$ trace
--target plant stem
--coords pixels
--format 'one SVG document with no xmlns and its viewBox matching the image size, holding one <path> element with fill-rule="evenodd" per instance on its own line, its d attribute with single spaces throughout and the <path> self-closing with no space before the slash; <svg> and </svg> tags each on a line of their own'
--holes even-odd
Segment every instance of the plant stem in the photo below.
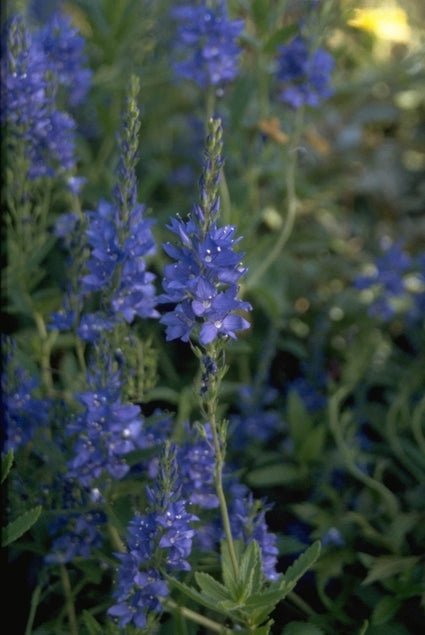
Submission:
<svg viewBox="0 0 425 635">
<path fill-rule="evenodd" d="M 342 386 L 329 400 L 329 417 L 330 427 L 334 437 L 335 441 L 347 468 L 350 474 L 361 482 L 366 486 L 373 490 L 384 500 L 389 516 L 394 519 L 397 516 L 399 507 L 397 499 L 389 489 L 382 483 L 376 480 L 365 473 L 356 465 L 351 449 L 345 442 L 343 437 L 341 424 L 339 416 L 339 409 L 342 402 L 348 396 L 350 389 L 346 386 Z"/>
<path fill-rule="evenodd" d="M 218 432 L 216 417 L 216 400 L 208 400 L 207 411 L 212 433 L 215 453 L 215 482 L 216 490 L 219 501 L 223 525 L 224 530 L 228 545 L 229 553 L 235 578 L 236 580 L 239 575 L 239 569 L 235 551 L 233 541 L 227 505 L 223 488 L 222 476 L 224 461 L 224 457 Z"/>
<path fill-rule="evenodd" d="M 69 623 L 70 635 L 78 635 L 78 629 L 76 616 L 74 604 L 73 602 L 71 586 L 67 569 L 63 563 L 60 567 L 60 573 L 62 585 L 64 591 L 66 608 Z"/>
<path fill-rule="evenodd" d="M 25 631 L 25 635 L 30 635 L 33 631 L 33 624 L 38 605 L 40 600 L 41 590 L 42 588 L 40 583 L 34 590 L 32 594 L 31 599 L 30 610 L 27 622 Z"/>
<path fill-rule="evenodd" d="M 416 441 L 419 448 L 425 457 L 425 439 L 424 434 L 422 428 L 425 418 L 425 396 L 417 405 L 413 413 L 412 418 L 412 430 Z"/>
<path fill-rule="evenodd" d="M 303 119 L 303 110 L 302 108 L 297 111 L 295 122 L 294 132 L 288 153 L 289 163 L 287 168 L 285 177 L 286 189 L 286 215 L 276 242 L 265 258 L 257 266 L 245 285 L 245 289 L 253 288 L 277 258 L 291 235 L 295 222 L 297 207 L 297 202 L 295 186 L 295 180 L 297 161 L 297 152 Z"/>
<path fill-rule="evenodd" d="M 170 598 L 166 598 L 161 600 L 164 607 L 183 616 L 204 627 L 216 633 L 224 635 L 234 632 L 211 619 L 204 616 L 186 607 L 180 606 Z"/>
</svg>

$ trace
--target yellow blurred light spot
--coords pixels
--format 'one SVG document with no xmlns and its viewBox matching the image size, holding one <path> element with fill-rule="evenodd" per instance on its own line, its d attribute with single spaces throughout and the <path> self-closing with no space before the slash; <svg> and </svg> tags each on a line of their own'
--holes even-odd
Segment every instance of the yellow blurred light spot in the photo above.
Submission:
<svg viewBox="0 0 425 635">
<path fill-rule="evenodd" d="M 410 29 L 405 11 L 399 7 L 389 7 L 387 8 L 381 7 L 379 8 L 359 8 L 355 9 L 355 16 L 347 22 L 349 25 L 363 30 L 371 32 L 378 38 L 388 40 L 395 42 L 405 42 L 409 40 L 410 34 Z"/>
</svg>

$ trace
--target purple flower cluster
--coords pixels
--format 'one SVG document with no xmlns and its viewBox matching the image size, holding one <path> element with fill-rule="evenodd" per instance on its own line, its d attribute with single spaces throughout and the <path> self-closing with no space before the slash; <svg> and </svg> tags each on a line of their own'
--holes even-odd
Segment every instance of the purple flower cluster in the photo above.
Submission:
<svg viewBox="0 0 425 635">
<path fill-rule="evenodd" d="M 38 379 L 29 375 L 25 369 L 15 364 L 14 355 L 16 348 L 14 341 L 5 341 L 4 361 L 4 366 L 1 376 L 1 402 L 2 416 L 5 436 L 2 445 L 2 451 L 16 450 L 21 447 L 27 445 L 33 438 L 36 431 L 48 426 L 52 405 L 49 400 L 36 397 L 35 393 L 39 385 Z"/>
<path fill-rule="evenodd" d="M 136 204 L 131 211 L 126 224 L 122 219 L 116 206 L 105 201 L 101 201 L 96 212 L 87 212 L 88 228 L 86 233 L 91 251 L 86 266 L 88 273 L 81 278 L 81 294 L 102 291 L 110 300 L 111 313 L 106 318 L 110 317 L 112 327 L 117 314 L 121 314 L 127 322 L 131 323 L 136 315 L 142 317 L 159 317 L 154 307 L 156 302 L 154 282 L 154 274 L 146 270 L 146 257 L 155 253 L 155 243 L 150 229 L 154 220 L 144 218 L 144 205 Z M 84 337 L 84 333 L 80 326 L 80 336 L 91 341 L 92 331 L 88 330 L 88 336 Z M 102 329 L 108 325 L 102 323 Z"/>
<path fill-rule="evenodd" d="M 277 391 L 271 387 L 263 386 L 259 390 L 247 385 L 241 387 L 237 394 L 239 398 L 238 402 L 239 414 L 232 415 L 230 422 L 232 429 L 232 434 L 229 443 L 235 449 L 239 450 L 239 448 L 255 441 L 266 443 L 271 440 L 282 427 L 282 416 L 278 409 L 272 407 L 277 398 Z"/>
<path fill-rule="evenodd" d="M 260 548 L 262 559 L 262 568 L 264 576 L 269 580 L 277 580 L 279 576 L 276 569 L 277 563 L 277 558 L 279 551 L 277 545 L 277 539 L 276 534 L 269 532 L 265 516 L 270 507 L 262 501 L 254 500 L 252 493 L 243 485 L 236 482 L 231 489 L 233 496 L 229 509 L 231 523 L 232 535 L 234 539 L 241 539 L 247 544 L 254 540 L 258 542 Z"/>
<path fill-rule="evenodd" d="M 403 248 L 402 241 L 397 241 L 386 246 L 382 255 L 377 258 L 370 273 L 356 276 L 353 283 L 355 288 L 361 291 L 369 290 L 374 295 L 369 305 L 369 314 L 386 322 L 394 318 L 396 314 L 404 314 L 409 321 L 414 322 L 423 319 L 425 308 L 425 256 L 411 257 Z"/>
<path fill-rule="evenodd" d="M 137 203 L 137 183 L 135 167 L 137 162 L 138 134 L 140 123 L 136 100 L 138 88 L 137 82 L 131 84 L 128 100 L 128 106 L 124 114 L 120 144 L 120 158 L 117 170 L 117 179 L 113 192 L 114 203 L 100 200 L 96 211 L 86 211 L 84 221 L 85 230 L 83 238 L 90 250 L 90 254 L 82 266 L 84 273 L 78 272 L 80 285 L 64 299 L 62 310 L 52 316 L 51 326 L 60 330 L 73 326 L 78 312 L 82 314 L 77 327 L 77 335 L 84 341 L 94 343 L 102 332 L 113 330 L 117 323 L 124 321 L 130 325 L 137 315 L 142 318 L 156 318 L 160 316 L 155 308 L 157 301 L 154 283 L 155 275 L 147 270 L 146 258 L 156 253 L 156 246 L 151 230 L 154 221 L 145 217 L 145 205 Z M 81 248 L 71 237 L 77 229 L 82 234 L 82 223 L 78 223 L 73 215 L 66 214 L 55 229 L 78 263 L 78 253 Z M 83 311 L 84 300 L 100 294 L 101 309 L 89 313 Z"/>
<path fill-rule="evenodd" d="M 48 564 L 64 564 L 70 562 L 76 558 L 88 558 L 92 556 L 92 550 L 102 546 L 104 539 L 104 533 L 107 516 L 101 511 L 98 510 L 81 513 L 73 513 L 69 516 L 64 515 L 60 517 L 56 523 L 52 524 L 49 528 L 50 533 L 57 533 L 59 534 L 53 541 L 51 550 L 44 560 Z"/>
<path fill-rule="evenodd" d="M 118 570 L 117 589 L 114 594 L 116 602 L 108 611 L 108 615 L 118 619 L 118 623 L 121 628 L 130 623 L 139 628 L 144 628 L 147 624 L 147 612 L 162 612 L 161 598 L 168 596 L 168 589 L 162 574 L 177 571 L 186 571 L 191 569 L 188 560 L 192 549 L 192 543 L 195 532 L 191 524 L 199 519 L 187 511 L 187 502 L 182 498 L 178 489 L 173 489 L 176 477 L 175 470 L 175 461 L 172 467 L 174 474 L 167 474 L 162 470 L 161 477 L 155 488 L 146 488 L 150 512 L 144 515 L 137 514 L 130 522 L 127 531 L 127 552 L 116 554 L 121 564 Z"/>
<path fill-rule="evenodd" d="M 89 390 L 76 395 L 76 399 L 84 408 L 83 412 L 76 416 L 67 429 L 69 435 L 75 435 L 76 439 L 73 451 L 73 457 L 68 464 L 67 477 L 76 479 L 81 485 L 88 488 L 93 486 L 99 479 L 107 474 L 114 479 L 122 479 L 130 470 L 124 458 L 131 451 L 145 446 L 142 417 L 140 407 L 136 405 L 121 403 L 121 385 L 119 373 L 112 373 L 110 362 L 106 361 L 104 371 L 95 371 L 88 375 Z"/>
<path fill-rule="evenodd" d="M 84 38 L 79 34 L 78 29 L 72 26 L 71 18 L 63 12 L 58 11 L 53 13 L 46 24 L 38 31 L 34 35 L 33 41 L 43 53 L 48 62 L 49 72 L 54 74 L 59 84 L 64 87 L 69 95 L 69 101 L 72 106 L 82 103 L 90 88 L 92 74 L 91 70 L 86 67 L 87 61 L 84 50 L 86 45 Z"/>
<path fill-rule="evenodd" d="M 187 343 L 196 328 L 199 327 L 199 340 L 202 345 L 208 345 L 219 337 L 230 337 L 236 340 L 236 332 L 249 328 L 249 322 L 239 313 L 251 310 L 251 304 L 238 299 L 238 280 L 247 271 L 241 264 L 242 254 L 235 251 L 234 247 L 240 239 L 235 237 L 236 226 L 227 226 L 219 227 L 217 222 L 220 206 L 220 200 L 216 192 L 220 178 L 222 160 L 220 155 L 221 145 L 221 125 L 215 121 L 215 131 L 208 139 L 203 175 L 201 182 L 201 203 L 193 206 L 191 215 L 187 221 L 180 219 L 172 219 L 168 228 L 179 238 L 180 246 L 164 243 L 164 250 L 175 262 L 164 267 L 163 287 L 165 292 L 160 298 L 161 302 L 175 304 L 174 308 L 162 316 L 160 322 L 166 325 L 166 340 L 180 339 Z"/>
<path fill-rule="evenodd" d="M 333 57 L 323 49 L 310 50 L 308 44 L 300 34 L 288 44 L 279 47 L 276 59 L 277 67 L 276 74 L 279 81 L 283 83 L 284 87 L 280 93 L 279 99 L 296 109 L 305 104 L 311 106 L 316 107 L 320 105 L 321 101 L 331 96 L 333 91 L 330 85 L 331 74 L 334 67 Z"/>
<path fill-rule="evenodd" d="M 90 72 L 84 66 L 86 61 L 83 55 L 84 41 L 71 26 L 67 18 L 56 15 L 42 30 L 32 35 L 21 16 L 14 17 L 9 24 L 6 39 L 6 52 L 2 56 L 2 77 L 1 122 L 6 125 L 9 135 L 8 144 L 21 143 L 28 163 L 28 177 L 32 179 L 43 177 L 51 177 L 58 173 L 68 175 L 75 168 L 75 123 L 71 115 L 57 108 L 57 89 L 60 84 L 72 89 L 70 93 L 70 102 L 75 103 L 81 100 L 87 91 L 90 79 Z M 63 51 L 72 52 L 71 58 L 65 62 L 61 57 Z M 78 86 L 78 92 L 74 91 L 74 86 Z M 71 190 L 76 184 L 70 183 Z"/>
<path fill-rule="evenodd" d="M 234 80 L 238 73 L 239 58 L 241 50 L 236 41 L 244 29 L 244 20 L 229 20 L 227 12 L 226 0 L 217 0 L 213 3 L 203 0 L 194 6 L 187 5 L 174 8 L 172 14 L 178 22 L 178 52 L 183 60 L 174 64 L 174 69 L 177 76 L 195 81 L 201 88 L 214 87 L 219 88 Z"/>
</svg>

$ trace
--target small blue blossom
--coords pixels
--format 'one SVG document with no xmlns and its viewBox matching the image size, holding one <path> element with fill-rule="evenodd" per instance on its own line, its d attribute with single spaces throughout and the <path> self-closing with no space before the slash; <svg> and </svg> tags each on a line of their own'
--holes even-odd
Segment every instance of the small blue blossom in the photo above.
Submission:
<svg viewBox="0 0 425 635">
<path fill-rule="evenodd" d="M 278 81 L 285 85 L 278 98 L 296 109 L 305 104 L 311 106 L 316 107 L 320 105 L 321 101 L 331 96 L 333 91 L 330 85 L 330 80 L 334 65 L 334 61 L 331 55 L 321 48 L 311 52 L 307 43 L 302 36 L 298 35 L 288 44 L 279 47 L 276 59 L 276 74 Z"/>
<path fill-rule="evenodd" d="M 339 530 L 335 527 L 330 527 L 321 539 L 322 546 L 326 546 L 331 545 L 337 547 L 342 547 L 346 544 L 344 539 Z"/>
<path fill-rule="evenodd" d="M 172 65 L 177 76 L 195 81 L 202 88 L 212 87 L 220 88 L 235 79 L 238 73 L 239 59 L 241 50 L 237 43 L 238 38 L 244 30 L 244 20 L 229 20 L 227 12 L 226 0 L 217 0 L 212 3 L 208 3 L 204 0 L 195 6 L 186 5 L 173 8 L 172 15 L 178 21 L 177 46 L 177 53 L 182 59 Z"/>
<path fill-rule="evenodd" d="M 121 402 L 121 382 L 118 373 L 113 373 L 111 369 L 105 379 L 104 372 L 95 371 L 88 375 L 88 390 L 76 395 L 76 399 L 84 409 L 68 426 L 68 435 L 75 435 L 75 442 L 73 450 L 73 457 L 68 463 L 67 477 L 76 479 L 83 487 L 92 487 L 97 480 L 108 475 L 114 479 L 122 479 L 130 470 L 124 458 L 128 453 L 145 445 L 143 426 L 144 420 L 139 406 Z M 106 370 L 111 364 L 105 359 Z"/>
<path fill-rule="evenodd" d="M 193 434 L 189 438 L 177 451 L 177 459 L 180 466 L 180 481 L 183 495 L 193 504 L 197 505 L 205 509 L 217 508 L 219 503 L 215 488 L 214 476 L 215 470 L 215 456 L 211 438 L 211 432 L 209 424 L 204 425 L 204 431 L 206 435 L 206 439 L 197 439 Z"/>
<path fill-rule="evenodd" d="M 174 309 L 165 313 L 159 321 L 166 325 L 166 340 L 180 339 L 185 342 L 189 340 L 195 329 L 199 329 L 199 340 L 202 345 L 208 345 L 219 337 L 228 337 L 236 339 L 236 333 L 249 327 L 249 322 L 240 314 L 252 309 L 249 303 L 238 299 L 238 280 L 247 271 L 241 264 L 242 255 L 233 249 L 240 239 L 235 238 L 236 227 L 230 226 L 218 227 L 217 220 L 220 203 L 217 191 L 222 164 L 221 151 L 221 129 L 220 122 L 210 122 L 216 129 L 207 140 L 208 147 L 205 155 L 204 170 L 201 180 L 201 203 L 193 205 L 192 214 L 186 222 L 179 218 L 172 220 L 168 227 L 178 238 L 179 246 L 168 243 L 164 244 L 164 250 L 175 262 L 164 267 L 163 288 L 165 292 L 159 299 L 162 303 L 175 304 Z"/>
<path fill-rule="evenodd" d="M 65 564 L 77 558 L 90 558 L 94 549 L 102 547 L 104 539 L 103 539 L 107 517 L 102 511 L 90 511 L 80 514 L 72 514 L 69 516 L 63 516 L 54 524 L 49 527 L 50 533 L 61 533 L 53 541 L 51 549 L 44 560 L 48 564 Z"/>
<path fill-rule="evenodd" d="M 64 30 L 62 34 L 54 25 L 58 25 L 57 18 L 55 23 L 48 23 L 41 32 L 31 34 L 22 16 L 16 16 L 9 22 L 6 40 L 6 54 L 2 55 L 2 93 L 1 122 L 7 125 L 11 143 L 21 142 L 28 164 L 28 177 L 33 179 L 64 174 L 68 179 L 75 166 L 75 131 L 76 125 L 72 117 L 66 112 L 57 109 L 57 88 L 66 75 L 63 71 L 59 72 L 61 64 L 65 69 L 66 62 L 49 56 L 54 47 L 44 47 L 49 37 L 53 37 L 56 43 L 56 54 L 64 43 L 61 39 L 62 35 L 66 41 L 65 49 L 69 49 L 74 38 L 79 44 L 75 49 L 72 62 L 74 71 L 66 76 L 68 83 L 73 83 L 79 73 L 85 73 L 87 86 L 89 79 L 89 73 L 83 69 L 84 58 L 79 58 L 83 42 L 73 29 Z M 74 189 L 76 184 L 67 182 Z"/>
<path fill-rule="evenodd" d="M 256 389 L 249 385 L 245 385 L 240 388 L 238 392 L 238 400 L 237 405 L 239 413 L 231 416 L 230 421 L 233 430 L 229 443 L 237 450 L 242 446 L 246 446 L 253 441 L 259 441 L 266 443 L 271 440 L 282 427 L 283 423 L 281 414 L 278 410 L 271 407 L 276 400 L 277 396 L 277 391 L 270 387 L 262 386 L 260 390 Z M 232 445 L 232 438 L 234 442 Z"/>
<path fill-rule="evenodd" d="M 420 255 L 416 257 L 410 256 L 404 249 L 401 241 L 397 241 L 386 246 L 383 253 L 370 268 L 370 272 L 356 276 L 353 282 L 355 288 L 361 291 L 370 291 L 372 296 L 368 309 L 369 314 L 386 322 L 391 320 L 398 314 L 405 314 L 407 319 L 411 322 L 423 320 L 423 313 L 422 309 L 425 303 L 425 258 Z"/>
<path fill-rule="evenodd" d="M 4 435 L 2 451 L 6 452 L 26 446 L 33 438 L 36 432 L 48 426 L 52 408 L 52 404 L 48 399 L 36 397 L 36 392 L 40 385 L 38 380 L 35 376 L 31 376 L 27 371 L 15 363 L 14 354 L 16 347 L 14 341 L 10 340 L 6 344 L 3 363 L 4 365 L 1 376 L 1 406 L 3 417 Z"/>
<path fill-rule="evenodd" d="M 108 611 L 109 615 L 118 619 L 119 626 L 132 623 L 142 629 L 147 624 L 147 612 L 162 612 L 161 598 L 166 597 L 169 593 L 163 574 L 181 570 L 190 570 L 188 559 L 192 549 L 192 544 L 195 533 L 191 523 L 198 520 L 196 516 L 186 511 L 187 503 L 181 496 L 179 491 L 176 459 L 175 454 L 169 456 L 166 451 L 163 458 L 159 477 L 154 488 L 147 488 L 148 513 L 144 515 L 137 514 L 129 523 L 127 531 L 127 553 L 116 555 L 121 564 L 118 570 L 117 588 L 114 595 L 117 601 Z M 150 565 L 154 560 L 157 568 Z"/>
<path fill-rule="evenodd" d="M 76 28 L 72 26 L 71 17 L 60 11 L 55 11 L 44 26 L 34 34 L 34 42 L 40 49 L 48 61 L 50 70 L 57 78 L 59 84 L 65 87 L 69 93 L 69 101 L 72 106 L 81 103 L 86 96 L 91 84 L 92 72 L 86 67 L 87 59 L 84 52 L 85 46 L 85 41 Z"/>
<path fill-rule="evenodd" d="M 229 513 L 231 522 L 232 534 L 234 539 L 242 539 L 248 544 L 253 540 L 257 541 L 261 550 L 262 562 L 262 568 L 264 575 L 267 579 L 272 581 L 278 579 L 279 575 L 276 569 L 277 563 L 277 558 L 279 551 L 277 545 L 277 538 L 275 534 L 271 533 L 268 529 L 265 517 L 266 513 L 271 507 L 260 501 L 255 501 L 251 493 L 244 485 L 236 484 L 232 487 L 234 489 L 236 485 L 236 492 L 233 492 L 233 499 L 229 507 Z"/>
</svg>

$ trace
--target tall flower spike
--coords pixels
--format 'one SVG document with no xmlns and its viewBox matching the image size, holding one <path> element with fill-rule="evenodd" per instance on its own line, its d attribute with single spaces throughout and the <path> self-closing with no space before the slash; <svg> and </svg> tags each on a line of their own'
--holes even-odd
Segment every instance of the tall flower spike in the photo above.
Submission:
<svg viewBox="0 0 425 635">
<path fill-rule="evenodd" d="M 117 619 L 120 628 L 131 622 L 139 628 L 143 628 L 148 624 L 148 613 L 160 613 L 162 609 L 161 599 L 168 595 L 168 588 L 163 575 L 180 570 L 189 570 L 190 566 L 187 560 L 191 552 L 195 531 L 190 525 L 199 518 L 186 511 L 187 503 L 180 495 L 175 453 L 167 443 L 161 461 L 159 476 L 153 489 L 147 488 L 147 496 L 149 505 L 148 513 L 142 516 L 138 514 L 130 521 L 127 533 L 127 553 L 116 554 L 121 563 L 118 572 L 118 584 L 114 595 L 116 602 L 108 611 L 109 615 Z"/>
<path fill-rule="evenodd" d="M 240 239 L 235 237 L 236 226 L 227 226 L 219 227 L 217 223 L 220 209 L 220 202 L 218 190 L 223 161 L 221 156 L 222 142 L 222 129 L 220 120 L 210 120 L 205 155 L 204 168 L 200 184 L 200 203 L 193 206 L 191 215 L 186 222 L 179 218 L 173 219 L 168 227 L 179 239 L 179 246 L 168 243 L 163 245 L 165 251 L 175 262 L 164 267 L 163 288 L 165 292 L 160 298 L 161 302 L 174 304 L 174 308 L 163 315 L 160 322 L 166 325 L 166 340 L 180 339 L 187 342 L 196 331 L 201 345 L 207 345 L 219 337 L 230 337 L 236 340 L 236 333 L 249 327 L 249 323 L 240 313 L 252 309 L 249 303 L 238 299 L 238 280 L 247 271 L 241 264 L 242 255 L 233 249 Z"/>
<path fill-rule="evenodd" d="M 64 173 L 68 176 L 75 166 L 75 122 L 69 114 L 58 110 L 56 103 L 56 92 L 59 81 L 57 67 L 48 56 L 49 52 L 44 50 L 37 41 L 37 34 L 32 37 L 22 17 L 18 16 L 12 19 L 9 25 L 6 42 L 6 54 L 2 55 L 1 67 L 2 77 L 1 121 L 8 126 L 8 144 L 21 143 L 28 165 L 28 178 L 33 179 L 44 177 L 51 177 Z M 46 33 L 54 27 L 47 25 Z"/>
<path fill-rule="evenodd" d="M 106 317 L 116 320 L 120 314 L 128 324 L 137 316 L 144 318 L 150 317 L 155 318 L 160 316 L 155 308 L 156 300 L 154 283 L 155 275 L 146 269 L 146 256 L 154 255 L 156 248 L 151 228 L 154 221 L 145 217 L 145 207 L 137 202 L 137 185 L 136 172 L 138 141 L 138 135 L 140 124 L 137 96 L 139 89 L 138 79 L 132 77 L 126 110 L 124 117 L 120 142 L 120 159 L 117 171 L 117 182 L 113 192 L 114 204 L 101 200 L 96 211 L 87 213 L 88 223 L 87 238 L 92 251 L 87 263 L 88 272 L 81 280 L 83 293 L 102 291 L 106 303 L 110 308 L 110 312 Z M 91 333 L 84 339 L 90 339 Z"/>
</svg>

